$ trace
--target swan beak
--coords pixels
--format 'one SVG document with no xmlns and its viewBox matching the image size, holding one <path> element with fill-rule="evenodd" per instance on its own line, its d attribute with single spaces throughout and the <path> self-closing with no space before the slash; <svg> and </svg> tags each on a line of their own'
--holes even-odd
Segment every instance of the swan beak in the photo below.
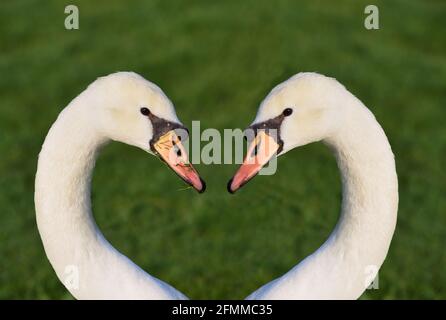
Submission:
<svg viewBox="0 0 446 320">
<path fill-rule="evenodd" d="M 179 136 L 173 129 L 159 138 L 158 141 L 153 144 L 156 154 L 183 180 L 195 189 L 200 193 L 204 192 L 206 187 L 205 183 L 189 161 L 188 156 Z"/>
<path fill-rule="evenodd" d="M 276 139 L 269 135 L 262 129 L 255 137 L 248 149 L 248 151 L 243 163 L 234 176 L 228 183 L 227 188 L 230 193 L 234 193 L 255 176 L 256 176 L 263 166 L 267 164 L 272 157 L 276 154 L 279 148 L 279 145 L 276 141 Z"/>
</svg>

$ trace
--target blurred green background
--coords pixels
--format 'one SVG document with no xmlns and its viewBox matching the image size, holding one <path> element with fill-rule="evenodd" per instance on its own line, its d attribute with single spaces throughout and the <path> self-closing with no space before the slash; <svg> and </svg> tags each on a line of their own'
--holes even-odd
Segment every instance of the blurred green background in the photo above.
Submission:
<svg viewBox="0 0 446 320">
<path fill-rule="evenodd" d="M 244 128 L 252 121 L 259 103 L 273 86 L 300 71 L 316 71 L 336 78 L 368 106 L 385 129 L 396 156 L 400 187 L 399 220 L 389 254 L 379 274 L 379 290 L 369 290 L 361 297 L 367 299 L 446 298 L 446 177 L 444 166 L 446 155 L 446 49 L 445 32 L 446 2 L 431 0 L 372 1 L 380 8 L 380 30 L 369 31 L 364 28 L 364 9 L 371 1 L 171 1 L 15 1 L 0 1 L 0 298 L 72 298 L 57 279 L 45 256 L 35 223 L 33 188 L 38 153 L 48 129 L 64 106 L 97 77 L 121 70 L 135 71 L 159 85 L 174 102 L 180 119 L 189 127 L 192 120 L 201 120 L 201 128 Z M 322 144 L 313 144 L 294 151 L 279 159 L 278 172 L 273 176 L 260 176 L 233 197 L 226 192 L 226 183 L 236 169 L 236 165 L 197 165 L 198 169 L 209 185 L 204 196 L 185 189 L 177 177 L 155 158 L 129 146 L 114 143 L 105 148 L 99 158 L 93 182 L 93 207 L 98 224 L 112 244 L 146 270 L 176 287 L 191 298 L 243 298 L 263 284 L 279 276 L 321 245 L 335 225 L 340 207 L 341 185 L 334 157 Z M 77 4 L 80 11 L 80 30 L 68 31 L 64 29 L 64 7 L 69 4 Z"/>
</svg>

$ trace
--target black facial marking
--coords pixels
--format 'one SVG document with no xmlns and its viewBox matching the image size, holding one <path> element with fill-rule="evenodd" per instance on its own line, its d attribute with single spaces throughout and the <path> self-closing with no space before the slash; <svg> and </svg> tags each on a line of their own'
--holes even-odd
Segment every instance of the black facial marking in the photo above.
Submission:
<svg viewBox="0 0 446 320">
<path fill-rule="evenodd" d="M 274 130 L 276 134 L 272 134 L 271 136 L 276 139 L 276 141 L 279 145 L 279 149 L 277 150 L 277 154 L 279 154 L 283 149 L 283 141 L 280 136 L 280 131 L 281 125 L 284 119 L 292 113 L 292 109 L 291 108 L 287 108 L 278 116 L 270 119 L 266 121 L 255 124 L 247 128 L 253 130 L 255 135 L 257 135 L 258 130 L 263 130 L 267 132 L 271 130 L 272 131 Z"/>
<path fill-rule="evenodd" d="M 144 115 L 147 115 L 152 124 L 153 131 L 153 135 L 150 141 L 150 145 L 152 152 L 156 153 L 154 145 L 161 137 L 169 131 L 179 129 L 185 130 L 188 134 L 187 128 L 180 124 L 158 117 L 152 113 L 146 108 L 142 108 L 141 111 Z M 147 109 L 148 113 L 147 114 L 143 113 L 143 109 Z M 181 135 L 178 135 L 180 139 Z"/>
</svg>

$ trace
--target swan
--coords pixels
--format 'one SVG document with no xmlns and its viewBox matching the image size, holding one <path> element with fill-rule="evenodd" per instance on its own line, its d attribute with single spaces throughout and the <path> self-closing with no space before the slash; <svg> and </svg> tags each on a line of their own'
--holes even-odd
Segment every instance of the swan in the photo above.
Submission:
<svg viewBox="0 0 446 320">
<path fill-rule="evenodd" d="M 255 176 L 268 161 L 276 155 L 282 155 L 292 149 L 313 142 L 322 141 L 334 152 L 341 175 L 343 192 L 340 218 L 334 230 L 322 246 L 282 276 L 268 283 L 250 295 L 247 299 L 358 299 L 371 282 L 370 275 L 371 271 L 379 269 L 386 257 L 396 224 L 398 201 L 398 185 L 394 157 L 386 135 L 374 116 L 365 105 L 336 80 L 316 73 L 299 73 L 274 88 L 261 103 L 255 119 L 250 127 L 251 137 L 248 151 L 243 163 L 228 184 L 228 191 L 233 193 Z"/>
<path fill-rule="evenodd" d="M 39 155 L 35 185 L 35 203 L 37 226 L 48 258 L 58 277 L 76 299 L 187 299 L 184 295 L 166 283 L 148 274 L 113 247 L 104 237 L 98 228 L 92 216 L 90 193 L 92 173 L 99 150 L 109 141 L 114 140 L 138 147 L 147 152 L 158 156 L 186 182 L 199 192 L 203 192 L 205 188 L 204 182 L 188 161 L 188 157 L 180 140 L 186 130 L 177 117 L 173 105 L 159 87 L 133 72 L 118 72 L 98 79 L 91 84 L 62 111 L 48 133 Z"/>
</svg>

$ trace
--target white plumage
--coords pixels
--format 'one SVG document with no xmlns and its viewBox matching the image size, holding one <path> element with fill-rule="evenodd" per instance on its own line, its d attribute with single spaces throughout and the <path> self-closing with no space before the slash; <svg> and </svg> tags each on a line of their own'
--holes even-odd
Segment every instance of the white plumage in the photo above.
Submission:
<svg viewBox="0 0 446 320">
<path fill-rule="evenodd" d="M 342 178 L 343 194 L 341 214 L 336 227 L 326 242 L 316 251 L 281 277 L 267 284 L 249 296 L 248 299 L 357 299 L 370 283 L 370 272 L 379 269 L 385 258 L 396 226 L 398 201 L 398 185 L 394 157 L 389 143 L 383 130 L 371 112 L 353 95 L 334 79 L 314 73 L 300 73 L 274 88 L 261 104 L 254 124 L 279 115 L 285 107 L 293 107 L 293 114 L 283 121 L 281 129 L 281 137 L 284 143 L 283 153 L 302 145 L 321 140 L 330 147 L 336 157 Z M 299 163 L 298 167 L 304 167 L 305 163 Z"/>
<path fill-rule="evenodd" d="M 379 268 L 385 259 L 396 224 L 398 200 L 398 186 L 393 154 L 384 132 L 370 111 L 354 96 L 335 80 L 313 73 L 303 73 L 295 76 L 275 88 L 262 103 L 254 123 L 267 120 L 280 114 L 284 108 L 292 107 L 294 112 L 284 120 L 281 129 L 281 137 L 284 143 L 282 154 L 298 146 L 321 140 L 331 148 L 336 156 L 342 177 L 343 191 L 342 211 L 338 224 L 328 239 L 318 250 L 281 277 L 267 284 L 249 296 L 248 299 L 357 299 L 366 289 L 369 266 Z M 139 147 L 151 153 L 148 143 L 152 128 L 135 110 L 135 106 L 149 104 L 155 108 L 153 112 L 170 121 L 179 122 L 171 102 L 158 87 L 134 73 L 117 73 L 97 80 L 66 107 L 50 130 L 40 153 L 36 178 L 35 202 L 38 227 L 48 257 L 60 280 L 66 284 L 66 271 L 73 267 L 78 268 L 79 288 L 68 288 L 75 297 L 81 299 L 185 299 L 184 295 L 169 285 L 146 273 L 110 245 L 98 229 L 92 216 L 90 198 L 90 181 L 99 148 L 110 140 L 115 140 Z"/>
<path fill-rule="evenodd" d="M 79 299 L 183 299 L 185 296 L 167 284 L 148 274 L 111 246 L 98 229 L 92 216 L 90 198 L 90 184 L 96 157 L 100 147 L 111 139 L 137 146 L 150 153 L 149 141 L 152 135 L 152 129 L 147 119 L 140 114 L 140 106 L 150 106 L 152 111 L 166 119 L 179 123 L 172 104 L 158 87 L 134 73 L 120 72 L 98 79 L 68 105 L 61 113 L 49 131 L 39 156 L 35 190 L 35 199 L 37 223 L 47 256 L 58 276 L 73 296 Z M 67 285 L 67 280 L 74 269 L 79 277 L 76 285 Z"/>
</svg>

